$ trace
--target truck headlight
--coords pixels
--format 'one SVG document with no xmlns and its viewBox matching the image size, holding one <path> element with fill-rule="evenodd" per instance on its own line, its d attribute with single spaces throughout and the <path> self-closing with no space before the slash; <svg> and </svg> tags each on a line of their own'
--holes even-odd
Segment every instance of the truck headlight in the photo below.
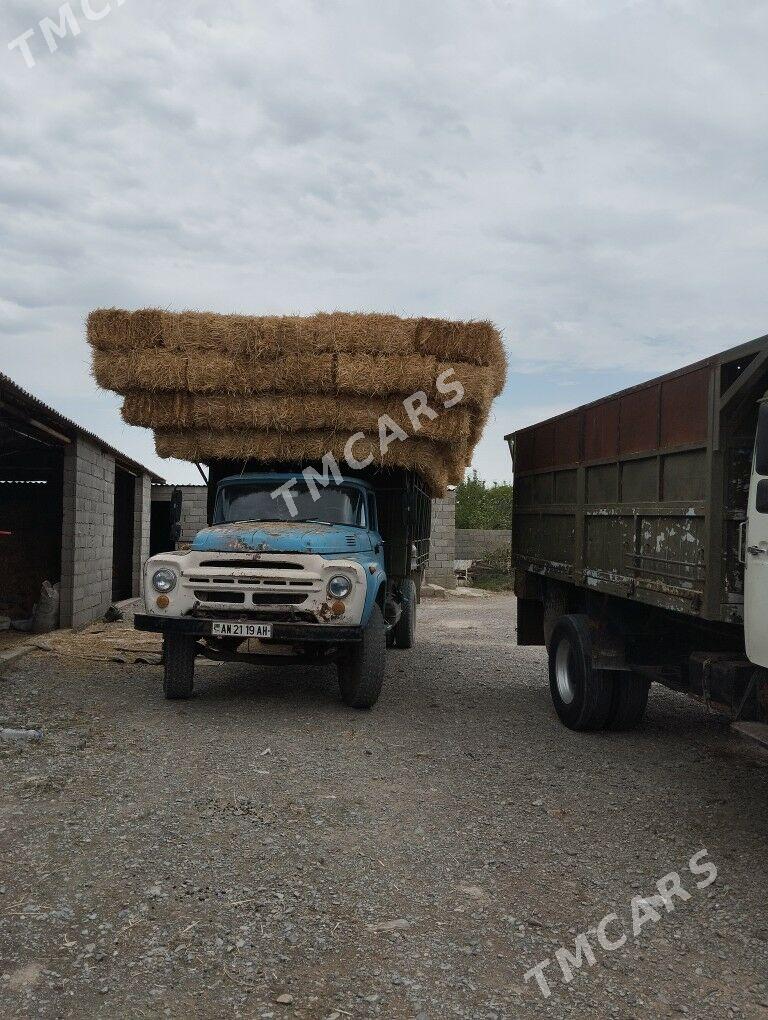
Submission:
<svg viewBox="0 0 768 1020">
<path fill-rule="evenodd" d="M 151 581 L 153 587 L 157 592 L 164 593 L 170 592 L 176 587 L 177 581 L 176 573 L 171 568 L 160 568 L 153 573 Z"/>
<path fill-rule="evenodd" d="M 349 595 L 352 589 L 352 581 L 344 575 L 336 575 L 330 579 L 327 588 L 329 595 L 335 599 L 344 599 Z"/>
</svg>

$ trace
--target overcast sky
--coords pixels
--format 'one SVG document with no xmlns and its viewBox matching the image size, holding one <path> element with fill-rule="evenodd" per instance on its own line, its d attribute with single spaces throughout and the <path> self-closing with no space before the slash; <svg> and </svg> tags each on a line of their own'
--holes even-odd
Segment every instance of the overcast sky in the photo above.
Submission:
<svg viewBox="0 0 768 1020">
<path fill-rule="evenodd" d="M 483 476 L 502 480 L 511 474 L 502 435 L 513 428 L 768 331 L 768 4 L 761 0 L 278 0 L 165 3 L 125 0 L 98 20 L 87 20 L 80 0 L 71 0 L 80 34 L 68 33 L 51 53 L 37 22 L 60 17 L 56 0 L 2 0 L 0 62 L 0 288 L 1 370 L 40 397 L 173 481 L 198 480 L 193 466 L 156 459 L 150 433 L 121 424 L 117 397 L 99 391 L 91 379 L 82 321 L 94 306 L 193 308 L 263 314 L 341 309 L 494 320 L 504 332 L 511 363 L 510 379 L 474 461 Z M 31 69 L 12 41 L 30 29 Z M 94 18 L 108 0 L 85 0 Z"/>
</svg>

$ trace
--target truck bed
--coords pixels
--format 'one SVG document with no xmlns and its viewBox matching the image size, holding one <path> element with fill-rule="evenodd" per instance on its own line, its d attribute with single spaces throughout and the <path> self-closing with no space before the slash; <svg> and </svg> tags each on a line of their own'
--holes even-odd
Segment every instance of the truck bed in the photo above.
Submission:
<svg viewBox="0 0 768 1020">
<path fill-rule="evenodd" d="M 544 576 L 710 620 L 736 624 L 743 619 L 743 571 L 740 552 L 741 525 L 745 515 L 758 401 L 768 387 L 768 336 L 508 435 L 514 458 L 513 564 L 523 574 Z"/>
</svg>

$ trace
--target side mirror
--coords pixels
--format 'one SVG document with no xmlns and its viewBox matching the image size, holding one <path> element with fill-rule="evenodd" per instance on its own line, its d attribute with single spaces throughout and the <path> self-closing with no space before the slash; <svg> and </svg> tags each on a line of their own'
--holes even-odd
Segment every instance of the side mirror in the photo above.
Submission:
<svg viewBox="0 0 768 1020">
<path fill-rule="evenodd" d="M 758 482 L 756 492 L 756 509 L 758 513 L 763 514 L 768 513 L 768 478 L 763 478 Z"/>
<path fill-rule="evenodd" d="M 758 475 L 768 475 L 768 401 L 760 402 L 756 438 L 755 461 L 755 470 Z"/>
</svg>

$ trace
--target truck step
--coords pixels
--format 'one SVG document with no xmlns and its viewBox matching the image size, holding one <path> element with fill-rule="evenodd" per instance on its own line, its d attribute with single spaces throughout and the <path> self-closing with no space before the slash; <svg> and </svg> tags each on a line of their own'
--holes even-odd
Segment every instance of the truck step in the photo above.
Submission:
<svg viewBox="0 0 768 1020">
<path fill-rule="evenodd" d="M 768 724 L 746 721 L 737 721 L 732 724 L 731 729 L 743 737 L 759 745 L 768 751 Z"/>
</svg>

